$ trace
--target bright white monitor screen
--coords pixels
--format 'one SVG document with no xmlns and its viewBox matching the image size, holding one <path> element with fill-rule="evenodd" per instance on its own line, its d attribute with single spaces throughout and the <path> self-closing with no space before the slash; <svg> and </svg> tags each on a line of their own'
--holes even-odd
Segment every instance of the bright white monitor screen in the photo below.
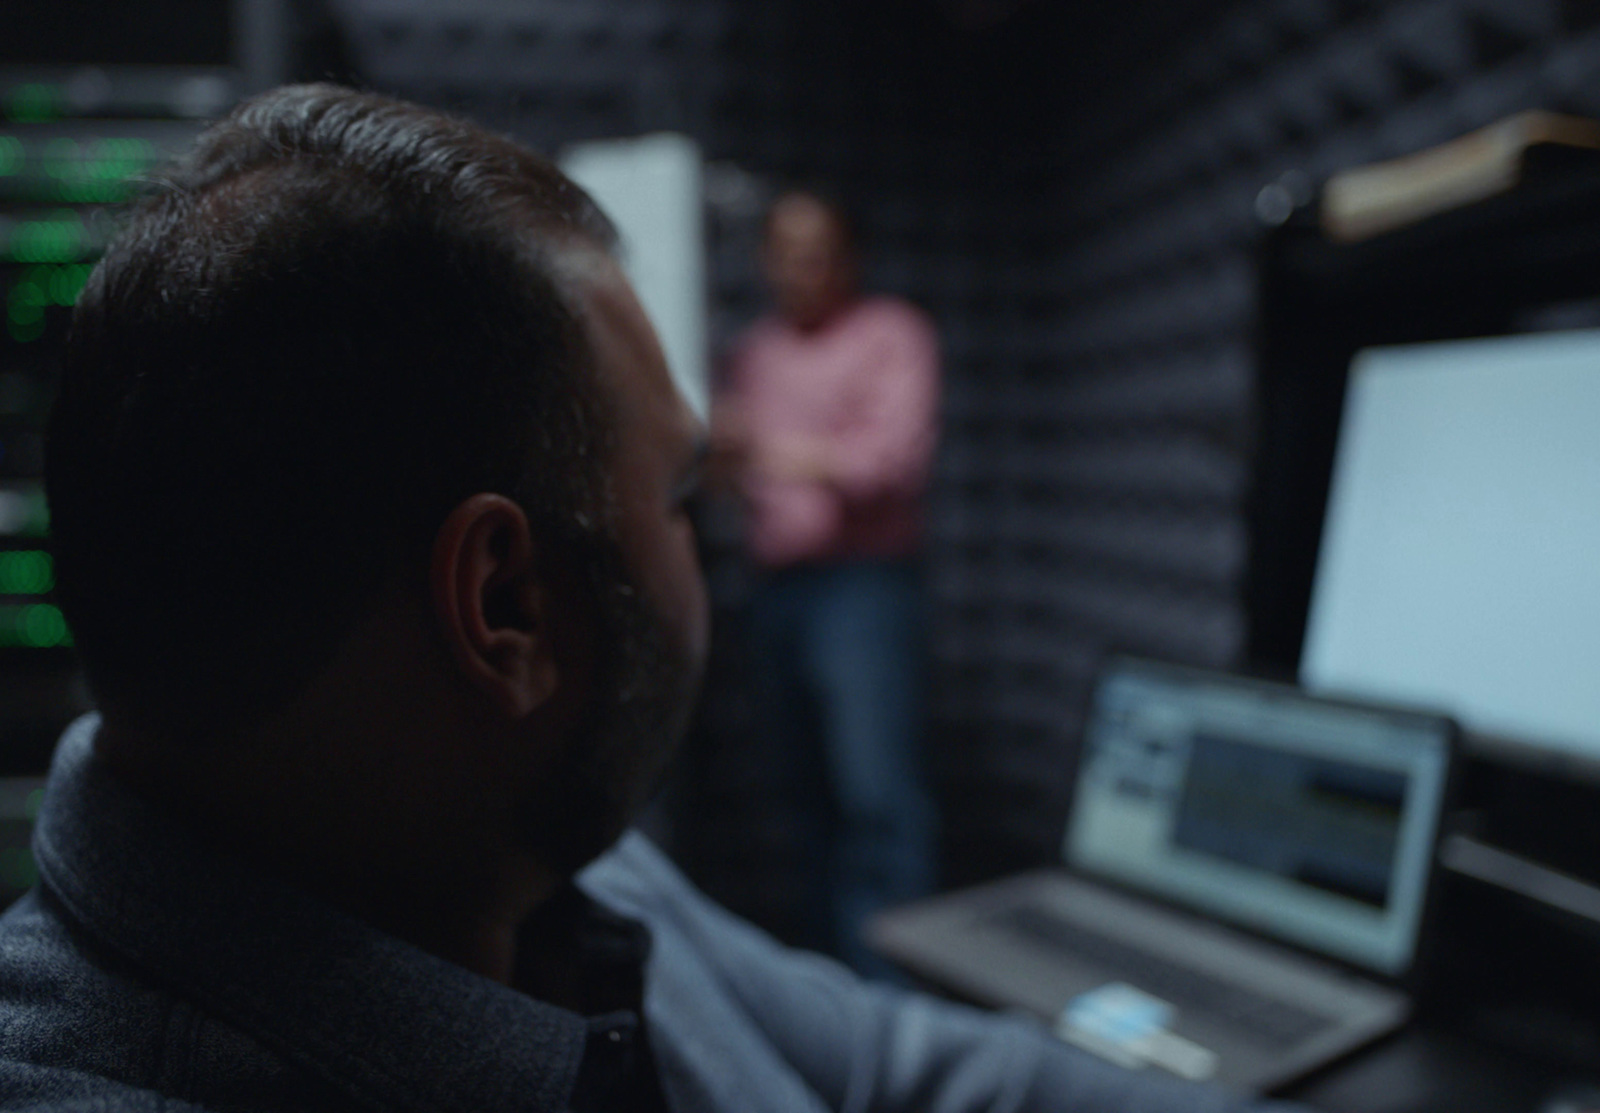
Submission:
<svg viewBox="0 0 1600 1113">
<path fill-rule="evenodd" d="M 1600 329 L 1365 350 L 1352 365 L 1301 664 L 1301 680 L 1307 687 L 1435 706 L 1453 714 L 1473 733 L 1540 748 L 1553 755 L 1600 761 Z"/>
</svg>

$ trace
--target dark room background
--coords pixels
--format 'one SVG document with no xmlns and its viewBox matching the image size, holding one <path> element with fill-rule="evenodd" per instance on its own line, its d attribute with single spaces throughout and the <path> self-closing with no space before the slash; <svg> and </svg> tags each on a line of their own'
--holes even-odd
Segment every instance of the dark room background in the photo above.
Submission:
<svg viewBox="0 0 1600 1113">
<path fill-rule="evenodd" d="M 1252 428 L 1253 248 L 1264 229 L 1335 171 L 1425 148 L 1527 107 L 1600 115 L 1600 43 L 1595 6 L 1546 0 L 1251 0 L 1077 4 L 1056 0 L 584 0 L 531 4 L 362 1 L 337 8 L 342 43 L 319 64 L 382 88 L 462 110 L 550 150 L 580 139 L 672 128 L 696 137 L 709 162 L 713 344 L 724 343 L 762 308 L 753 254 L 763 198 L 784 181 L 824 182 L 849 202 L 866 234 L 869 285 L 912 298 L 936 318 L 945 342 L 947 395 L 928 561 L 935 602 L 937 683 L 930 746 L 944 817 L 944 883 L 954 885 L 1052 859 L 1060 837 L 1089 680 L 1102 656 L 1119 650 L 1208 665 L 1242 665 L 1248 649 L 1240 589 L 1248 570 Z M 742 574 L 709 530 L 720 627 L 705 708 L 661 820 L 675 852 L 713 894 L 781 930 L 792 898 L 782 865 L 791 849 L 759 738 L 744 730 L 736 651 Z"/>
<path fill-rule="evenodd" d="M 1125 0 L 1120 4 L 1037 0 L 300 0 L 289 7 L 287 76 L 345 79 L 464 112 L 551 152 L 575 141 L 673 129 L 695 137 L 707 159 L 713 345 L 722 345 L 761 310 L 754 254 L 764 198 L 785 181 L 825 183 L 849 203 L 865 233 L 868 286 L 910 297 L 933 315 L 945 341 L 947 393 L 928 556 L 938 677 L 929 746 L 944 817 L 943 882 L 952 886 L 1052 859 L 1059 840 L 1089 679 L 1105 654 L 1122 651 L 1211 666 L 1245 664 L 1253 410 L 1254 245 L 1334 171 L 1425 148 L 1527 107 L 1600 116 L 1600 4 L 1551 0 Z M 706 531 L 720 628 L 705 705 L 678 778 L 654 819 L 676 855 L 716 897 L 781 930 L 793 894 L 784 881 L 789 830 L 766 796 L 773 775 L 746 723 L 738 679 L 739 604 L 745 580 L 719 518 Z"/>
</svg>

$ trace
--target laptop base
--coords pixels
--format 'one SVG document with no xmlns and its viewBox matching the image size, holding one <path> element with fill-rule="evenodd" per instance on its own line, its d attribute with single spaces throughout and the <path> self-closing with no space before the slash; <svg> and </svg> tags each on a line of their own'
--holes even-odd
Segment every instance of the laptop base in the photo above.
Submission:
<svg viewBox="0 0 1600 1113">
<path fill-rule="evenodd" d="M 1058 870 L 1044 870 L 929 900 L 880 915 L 867 928 L 872 946 L 907 968 L 978 1003 L 1031 1013 L 1071 1042 L 1127 1066 L 1160 1069 L 1185 1077 L 1214 1079 L 1239 1090 L 1261 1093 L 1285 1084 L 1398 1027 L 1410 1011 L 1404 994 L 1225 926 L 1146 901 Z"/>
</svg>

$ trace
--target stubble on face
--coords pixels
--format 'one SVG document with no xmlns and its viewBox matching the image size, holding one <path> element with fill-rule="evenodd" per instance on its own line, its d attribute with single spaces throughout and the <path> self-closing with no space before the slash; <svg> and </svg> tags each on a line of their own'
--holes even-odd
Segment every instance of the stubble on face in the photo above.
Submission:
<svg viewBox="0 0 1600 1113">
<path fill-rule="evenodd" d="M 667 502 L 667 491 L 682 481 L 674 474 L 693 453 L 679 395 L 670 380 L 654 333 L 616 264 L 593 249 L 576 249 L 561 270 L 578 303 L 613 426 L 602 520 L 568 555 L 587 596 L 583 607 L 593 618 L 597 656 L 590 704 L 528 811 L 532 837 L 554 868 L 571 875 L 610 846 L 659 786 L 685 730 L 697 695 L 706 644 L 704 587 L 690 533 Z"/>
<path fill-rule="evenodd" d="M 543 792 L 527 809 L 530 840 L 561 875 L 573 874 L 612 845 L 660 785 L 687 724 L 697 688 L 697 671 L 663 636 L 661 619 L 645 602 L 624 565 L 616 539 L 599 533 L 585 556 L 587 607 L 595 617 L 599 654 L 590 706 L 563 744 L 561 755 L 543 782 Z"/>
</svg>

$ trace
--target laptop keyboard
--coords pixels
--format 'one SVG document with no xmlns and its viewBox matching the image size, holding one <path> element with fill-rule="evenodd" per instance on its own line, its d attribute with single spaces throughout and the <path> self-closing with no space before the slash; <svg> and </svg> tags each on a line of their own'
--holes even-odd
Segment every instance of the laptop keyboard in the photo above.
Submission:
<svg viewBox="0 0 1600 1113">
<path fill-rule="evenodd" d="M 1183 1009 L 1209 1015 L 1270 1048 L 1285 1049 L 1299 1043 L 1330 1023 L 1328 1018 L 1209 975 L 1086 928 L 1036 906 L 1022 905 L 994 914 L 989 922 L 1022 938 L 1068 951 L 1094 964 L 1119 971 L 1128 982 Z"/>
</svg>

